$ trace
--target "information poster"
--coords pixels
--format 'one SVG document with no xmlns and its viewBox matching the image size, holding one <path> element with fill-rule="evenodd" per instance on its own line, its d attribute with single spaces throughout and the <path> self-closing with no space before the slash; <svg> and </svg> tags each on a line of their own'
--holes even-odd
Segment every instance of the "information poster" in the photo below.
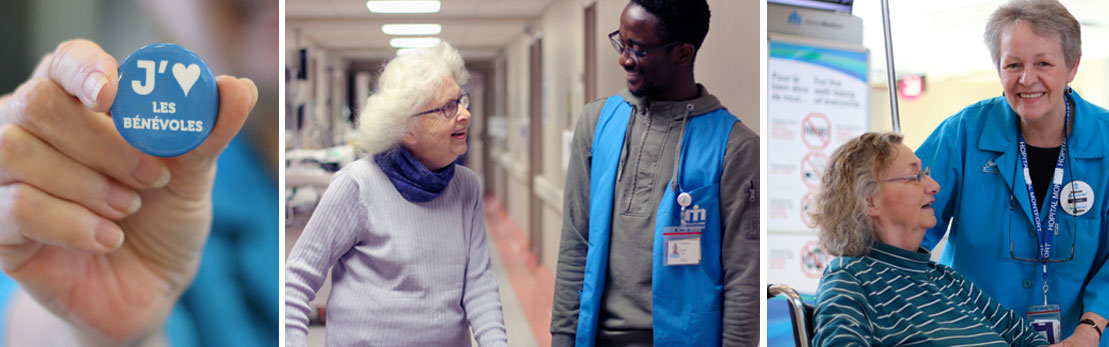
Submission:
<svg viewBox="0 0 1109 347">
<path fill-rule="evenodd" d="M 787 284 L 800 293 L 810 295 L 815 294 L 821 276 L 827 264 L 832 258 L 820 248 L 815 234 L 778 233 L 770 235 L 767 243 L 768 259 L 767 270 L 769 284 Z"/>
<path fill-rule="evenodd" d="M 768 211 L 769 283 L 786 283 L 804 293 L 814 293 L 827 258 L 816 242 L 816 233 L 809 225 L 808 209 L 819 185 L 828 158 L 836 148 L 848 139 L 868 131 L 870 86 L 867 80 L 868 54 L 862 46 L 854 50 L 770 40 L 767 66 L 768 152 L 775 154 L 768 157 Z"/>
</svg>

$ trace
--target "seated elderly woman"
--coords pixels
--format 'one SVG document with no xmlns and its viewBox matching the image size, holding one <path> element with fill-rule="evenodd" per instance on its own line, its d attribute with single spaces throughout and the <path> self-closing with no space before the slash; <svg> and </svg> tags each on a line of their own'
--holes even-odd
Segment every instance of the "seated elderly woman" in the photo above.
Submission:
<svg viewBox="0 0 1109 347">
<path fill-rule="evenodd" d="M 324 281 L 328 269 L 332 269 L 332 288 L 327 304 L 327 341 L 329 345 L 354 346 L 469 346 L 471 329 L 480 346 L 506 346 L 506 336 L 497 285 L 490 265 L 479 182 L 473 171 L 454 163 L 467 149 L 466 136 L 471 117 L 467 109 L 470 100 L 460 87 L 468 77 L 460 54 L 446 43 L 400 55 L 386 65 L 360 116 L 361 150 L 372 155 L 345 166 L 335 176 L 288 258 L 286 274 L 286 343 L 291 346 L 305 345 L 310 302 Z"/>
<path fill-rule="evenodd" d="M 818 290 L 814 320 L 816 329 L 813 346 L 859 345 L 878 346 L 909 345 L 959 345 L 1036 346 L 1048 344 L 1019 314 L 1002 306 L 951 268 L 930 261 L 930 254 L 920 247 L 925 231 L 937 223 L 931 205 L 940 187 L 929 175 L 929 171 L 895 133 L 866 133 L 845 143 L 835 151 L 827 164 L 812 216 L 817 227 L 821 246 L 830 254 L 839 257 L 831 261 L 824 273 Z"/>
</svg>

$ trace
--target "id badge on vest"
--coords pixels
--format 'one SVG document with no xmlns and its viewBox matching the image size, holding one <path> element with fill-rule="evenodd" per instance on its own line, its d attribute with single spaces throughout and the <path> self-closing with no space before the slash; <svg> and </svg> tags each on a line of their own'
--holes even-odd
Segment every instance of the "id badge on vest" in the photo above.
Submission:
<svg viewBox="0 0 1109 347">
<path fill-rule="evenodd" d="M 1027 316 L 1034 330 L 1046 339 L 1051 345 L 1061 341 L 1061 313 L 1060 306 L 1056 304 L 1049 304 L 1047 305 L 1038 305 L 1028 307 Z"/>
<path fill-rule="evenodd" d="M 698 265 L 701 260 L 701 247 L 702 233 L 707 223 L 707 211 L 698 205 L 692 205 L 692 196 L 686 192 L 681 192 L 677 198 L 677 202 L 681 209 L 679 215 L 680 224 L 676 226 L 669 226 L 664 228 L 663 239 L 666 248 L 666 252 L 664 265 L 671 266 Z"/>
</svg>

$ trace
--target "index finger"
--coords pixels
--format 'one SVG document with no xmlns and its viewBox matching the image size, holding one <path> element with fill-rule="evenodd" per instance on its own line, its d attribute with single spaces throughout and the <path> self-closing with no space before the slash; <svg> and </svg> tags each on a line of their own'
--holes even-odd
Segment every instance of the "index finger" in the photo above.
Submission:
<svg viewBox="0 0 1109 347">
<path fill-rule="evenodd" d="M 108 111 L 115 97 L 118 86 L 118 63 L 116 59 L 107 53 L 98 45 L 94 42 L 82 39 L 76 39 L 63 42 L 59 44 L 55 51 L 42 59 L 36 69 L 34 75 L 54 82 L 61 86 L 69 94 L 77 97 L 85 107 L 98 112 L 104 112 Z"/>
</svg>

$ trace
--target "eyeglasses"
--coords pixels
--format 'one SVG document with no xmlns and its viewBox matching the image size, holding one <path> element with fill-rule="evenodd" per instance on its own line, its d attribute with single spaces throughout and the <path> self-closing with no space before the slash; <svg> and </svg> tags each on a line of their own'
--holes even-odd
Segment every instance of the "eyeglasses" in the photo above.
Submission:
<svg viewBox="0 0 1109 347">
<path fill-rule="evenodd" d="M 1039 263 L 1041 261 L 1038 254 L 1037 236 L 1033 228 L 1028 231 L 1029 238 L 1027 239 L 1031 244 L 1023 248 L 1032 250 L 1033 254 L 1029 257 L 1019 256 L 1016 253 L 1013 241 L 1015 239 L 1013 233 L 1013 211 L 1016 204 L 1014 195 L 1010 195 L 1008 227 L 1009 233 L 1010 255 L 1013 260 Z M 1072 213 L 1071 218 L 1071 225 L 1069 233 L 1064 232 L 1062 233 L 1058 232 L 1063 228 L 1062 218 L 1056 223 L 1055 234 L 1056 238 L 1060 235 L 1071 237 L 1069 256 L 1062 258 L 1050 258 L 1045 261 L 1049 263 L 1061 263 L 1073 260 L 1076 241 L 1075 228 L 1078 219 Z"/>
<path fill-rule="evenodd" d="M 470 97 L 468 93 L 464 93 L 457 99 L 449 101 L 444 105 L 438 108 L 414 114 L 412 117 L 420 116 L 426 114 L 440 112 L 445 119 L 453 119 L 458 115 L 461 108 L 468 108 L 470 105 Z"/>
<path fill-rule="evenodd" d="M 617 35 L 619 35 L 619 30 L 616 30 L 608 35 L 609 38 L 612 45 L 622 57 L 625 53 L 631 57 L 633 61 L 638 62 L 639 59 L 655 51 L 671 47 L 680 43 L 680 41 L 674 41 L 664 45 L 648 49 L 644 51 L 638 51 L 624 45 L 621 41 L 617 39 Z"/>
<path fill-rule="evenodd" d="M 926 177 L 930 176 L 930 167 L 925 167 L 924 169 L 920 170 L 916 174 L 912 175 L 891 178 L 883 180 L 882 182 L 887 182 L 903 180 L 911 183 L 918 184 Z"/>
<path fill-rule="evenodd" d="M 1013 234 L 1013 227 L 1014 209 L 1019 206 L 1015 194 L 1010 194 L 1007 227 L 1010 246 L 1010 256 L 1013 260 L 1038 263 L 1042 261 L 1039 252 L 1038 237 L 1033 226 L 1027 229 L 1026 238 Z M 1071 210 L 1068 217 L 1057 218 L 1054 235 L 1044 235 L 1051 238 L 1069 237 L 1071 242 L 1069 253 L 1066 257 L 1062 257 L 1065 251 L 1055 252 L 1066 244 L 1065 239 L 1059 239 L 1059 243 L 1053 242 L 1052 256 L 1044 261 L 1048 263 L 1061 263 L 1070 261 L 1074 259 L 1075 248 L 1077 236 L 1078 210 Z M 1014 165 L 1012 179 L 1009 183 L 1010 186 L 1016 186 L 1016 180 L 1019 176 L 1017 165 Z M 1029 253 L 1018 255 L 1014 245 L 1014 239 L 1018 244 L 1022 244 L 1021 250 L 1029 250 Z M 1061 199 L 1076 199 L 1073 189 L 1068 196 L 1060 196 Z M 1072 170 L 1065 170 L 1071 182 L 1074 178 L 1070 176 Z M 1070 228 L 1066 228 L 1064 222 L 1069 219 Z M 1039 206 L 1034 206 L 1035 213 L 1040 213 Z M 1077 208 L 1072 204 L 1072 209 Z M 1061 255 L 1056 258 L 1056 254 Z M 1069 229 L 1069 233 L 1065 229 Z"/>
</svg>

